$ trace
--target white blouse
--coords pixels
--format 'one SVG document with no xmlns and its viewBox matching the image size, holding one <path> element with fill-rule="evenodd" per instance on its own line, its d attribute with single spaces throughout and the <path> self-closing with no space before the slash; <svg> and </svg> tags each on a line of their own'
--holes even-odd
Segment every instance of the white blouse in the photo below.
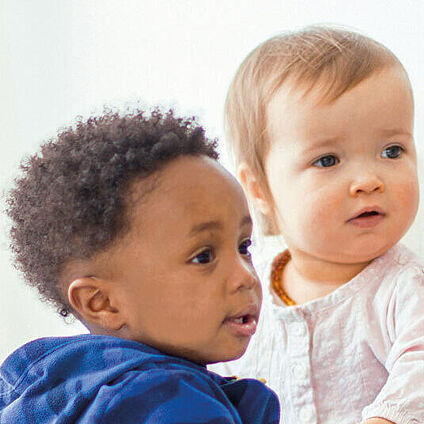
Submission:
<svg viewBox="0 0 424 424">
<path fill-rule="evenodd" d="M 267 262 L 263 268 L 264 301 L 256 335 L 252 339 L 247 351 L 241 359 L 222 364 L 215 364 L 209 368 L 223 375 L 237 375 L 241 377 L 265 378 L 268 384 L 281 398 L 281 424 L 356 424 L 369 417 L 381 417 L 399 424 L 424 424 L 424 263 L 403 245 L 397 245 L 369 265 L 350 281 L 325 297 L 301 305 L 286 307 L 269 289 L 271 261 Z"/>
</svg>

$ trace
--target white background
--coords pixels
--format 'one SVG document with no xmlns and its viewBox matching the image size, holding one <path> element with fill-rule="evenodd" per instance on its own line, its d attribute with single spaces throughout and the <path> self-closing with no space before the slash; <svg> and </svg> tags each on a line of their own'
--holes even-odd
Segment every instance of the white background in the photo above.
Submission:
<svg viewBox="0 0 424 424">
<path fill-rule="evenodd" d="M 207 127 L 210 135 L 222 138 L 222 114 L 226 90 L 237 67 L 248 52 L 260 42 L 279 32 L 317 23 L 336 24 L 359 30 L 385 44 L 400 58 L 409 73 L 416 97 L 416 137 L 419 153 L 422 158 L 424 126 L 424 1 L 418 0 L 170 0 L 0 0 L 0 183 L 3 209 L 5 195 L 17 173 L 20 160 L 26 155 L 34 152 L 41 141 L 55 135 L 57 128 L 72 123 L 75 117 L 101 111 L 104 105 L 119 106 L 130 104 L 175 106 L 179 114 L 196 114 Z M 79 323 L 65 324 L 50 307 L 40 303 L 35 292 L 24 285 L 21 278 L 11 265 L 8 250 L 7 221 L 3 214 L 0 221 L 0 361 L 17 346 L 36 337 L 52 335 L 63 335 L 85 331 Z M 419 253 L 424 254 L 421 211 L 416 223 L 406 238 L 406 243 Z"/>
</svg>

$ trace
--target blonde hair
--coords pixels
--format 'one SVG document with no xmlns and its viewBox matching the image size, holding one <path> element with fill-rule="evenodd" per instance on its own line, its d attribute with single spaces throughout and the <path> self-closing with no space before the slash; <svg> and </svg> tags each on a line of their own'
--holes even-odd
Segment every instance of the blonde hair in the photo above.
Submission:
<svg viewBox="0 0 424 424">
<path fill-rule="evenodd" d="M 333 27 L 315 26 L 295 32 L 278 35 L 267 40 L 254 49 L 241 64 L 234 77 L 227 95 L 225 107 L 225 124 L 227 140 L 237 164 L 245 163 L 255 175 L 266 195 L 271 199 L 265 173 L 265 160 L 269 150 L 270 144 L 267 134 L 267 106 L 280 87 L 285 83 L 290 83 L 294 89 L 302 90 L 305 95 L 320 82 L 320 101 L 330 103 L 374 73 L 389 66 L 397 65 L 402 66 L 394 54 L 383 45 L 361 34 Z M 272 223 L 262 216 L 263 231 L 268 234 L 275 233 Z"/>
</svg>

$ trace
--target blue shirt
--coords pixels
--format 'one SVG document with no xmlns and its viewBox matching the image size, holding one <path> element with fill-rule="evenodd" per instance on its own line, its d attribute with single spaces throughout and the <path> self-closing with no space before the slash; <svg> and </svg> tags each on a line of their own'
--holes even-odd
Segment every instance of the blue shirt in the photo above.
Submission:
<svg viewBox="0 0 424 424">
<path fill-rule="evenodd" d="M 229 423 L 279 424 L 279 407 L 276 395 L 258 380 L 225 378 L 207 370 L 204 366 L 184 359 L 167 355 L 149 346 L 132 341 L 106 336 L 82 335 L 72 337 L 39 339 L 24 345 L 7 358 L 0 369 L 0 424 L 40 424 L 53 423 L 57 424 L 92 423 L 115 424 L 159 423 L 186 424 L 196 423 L 223 424 Z"/>
</svg>

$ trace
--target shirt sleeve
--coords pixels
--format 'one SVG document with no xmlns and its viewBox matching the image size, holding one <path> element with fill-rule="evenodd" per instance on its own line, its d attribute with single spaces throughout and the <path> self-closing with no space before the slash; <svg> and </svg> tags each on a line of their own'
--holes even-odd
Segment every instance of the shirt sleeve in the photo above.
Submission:
<svg viewBox="0 0 424 424">
<path fill-rule="evenodd" d="M 103 424 L 151 424 L 155 423 L 184 424 L 206 423 L 211 424 L 242 424 L 235 408 L 221 391 L 218 386 L 204 378 L 184 371 L 152 370 L 139 372 L 119 388 L 120 384 L 115 387 L 115 392 L 105 408 L 99 422 Z"/>
<path fill-rule="evenodd" d="M 403 273 L 400 277 L 387 308 L 387 330 L 392 343 L 386 359 L 385 366 L 389 374 L 387 381 L 373 403 L 363 410 L 363 419 L 374 417 L 380 417 L 390 420 L 397 424 L 424 424 L 424 274 L 420 266 Z"/>
</svg>

